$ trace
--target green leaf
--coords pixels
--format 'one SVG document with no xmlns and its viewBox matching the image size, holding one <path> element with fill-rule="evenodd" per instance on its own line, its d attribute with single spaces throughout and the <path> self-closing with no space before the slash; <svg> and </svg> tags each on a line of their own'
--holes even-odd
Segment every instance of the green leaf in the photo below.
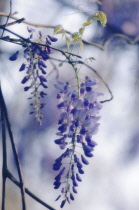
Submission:
<svg viewBox="0 0 139 210">
<path fill-rule="evenodd" d="M 85 27 L 91 24 L 92 22 L 89 21 L 84 23 L 83 22 L 82 26 Z"/>
<path fill-rule="evenodd" d="M 73 33 L 71 36 L 74 40 L 75 39 L 79 37 L 79 36 L 78 32 Z"/>
<path fill-rule="evenodd" d="M 79 34 L 82 35 L 83 35 L 85 28 L 83 27 L 79 29 Z"/>
<path fill-rule="evenodd" d="M 90 22 L 93 17 L 94 16 L 90 16 L 89 18 L 88 16 L 87 22 Z"/>
<path fill-rule="evenodd" d="M 63 66 L 63 65 L 62 61 L 61 63 L 59 63 L 58 67 L 59 65 L 59 67 Z"/>
<path fill-rule="evenodd" d="M 73 40 L 72 41 L 76 43 L 77 43 L 82 40 L 81 39 L 81 38 L 79 33 L 77 32 L 76 32 L 71 35 L 71 36 Z"/>
<path fill-rule="evenodd" d="M 64 30 L 62 33 L 61 31 L 62 37 L 63 38 L 66 34 L 66 32 Z"/>
<path fill-rule="evenodd" d="M 82 40 L 81 37 L 80 38 L 74 39 L 73 42 L 76 43 L 80 42 Z"/>
<path fill-rule="evenodd" d="M 65 31 L 62 25 L 57 25 L 54 30 L 54 34 L 61 34 L 65 33 Z"/>
<path fill-rule="evenodd" d="M 94 20 L 99 21 L 101 22 L 99 23 L 101 23 L 103 27 L 105 27 L 107 22 L 107 17 L 105 13 L 101 11 L 97 11 L 99 12 L 94 13 L 93 18 L 94 16 Z"/>
<path fill-rule="evenodd" d="M 80 43 L 79 50 L 82 50 L 84 47 L 84 45 L 82 41 Z"/>
<path fill-rule="evenodd" d="M 89 57 L 88 59 L 92 62 L 92 61 L 96 59 L 93 57 Z"/>
<path fill-rule="evenodd" d="M 70 44 L 70 38 L 66 36 L 66 44 L 69 50 Z"/>
</svg>

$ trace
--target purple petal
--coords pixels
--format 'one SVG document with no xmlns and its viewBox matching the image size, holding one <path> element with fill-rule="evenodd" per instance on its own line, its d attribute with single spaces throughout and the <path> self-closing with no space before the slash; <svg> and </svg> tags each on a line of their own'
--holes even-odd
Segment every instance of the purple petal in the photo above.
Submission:
<svg viewBox="0 0 139 210">
<path fill-rule="evenodd" d="M 39 84 L 45 88 L 47 88 L 49 87 L 42 82 Z"/>
<path fill-rule="evenodd" d="M 47 54 L 45 54 L 47 53 L 42 51 L 40 55 L 41 55 L 44 61 L 45 61 L 50 58 L 49 57 Z"/>
<path fill-rule="evenodd" d="M 80 168 L 78 168 L 78 172 L 81 174 L 84 174 L 84 171 Z"/>
<path fill-rule="evenodd" d="M 25 76 L 21 82 L 23 84 L 24 84 L 28 81 L 30 77 L 29 76 Z"/>
<path fill-rule="evenodd" d="M 70 193 L 70 199 L 73 200 L 74 200 L 74 195 L 73 197 L 72 193 Z"/>
<path fill-rule="evenodd" d="M 62 124 L 62 125 L 58 127 L 58 130 L 62 133 L 66 132 L 67 128 L 68 125 L 66 124 Z"/>
<path fill-rule="evenodd" d="M 74 154 L 74 162 L 77 163 L 78 159 L 77 160 L 77 156 L 78 155 Z"/>
<path fill-rule="evenodd" d="M 86 75 L 85 82 L 85 86 L 88 87 L 93 86 L 97 84 L 97 80 L 96 79 L 92 79 L 87 76 Z"/>
<path fill-rule="evenodd" d="M 67 113 L 65 112 L 64 112 L 60 115 L 58 124 L 67 124 L 69 120 L 68 117 Z"/>
<path fill-rule="evenodd" d="M 89 153 L 93 151 L 93 148 L 89 146 L 84 143 L 82 143 L 82 146 L 85 153 Z"/>
<path fill-rule="evenodd" d="M 15 61 L 17 59 L 19 52 L 18 50 L 16 53 L 15 53 L 11 56 L 9 58 L 10 61 Z"/>
<path fill-rule="evenodd" d="M 38 65 L 43 67 L 46 68 L 47 67 L 46 64 L 42 61 L 38 61 Z"/>
<path fill-rule="evenodd" d="M 29 33 L 35 32 L 35 29 L 31 28 L 32 27 L 27 26 L 27 29 Z"/>
<path fill-rule="evenodd" d="M 59 200 L 61 196 L 60 194 L 56 199 L 55 201 Z"/>
<path fill-rule="evenodd" d="M 83 166 L 80 162 L 78 158 L 77 164 L 77 168 L 82 168 Z"/>
<path fill-rule="evenodd" d="M 39 75 L 40 82 L 47 82 L 46 78 L 45 77 L 41 75 L 40 77 Z"/>
<path fill-rule="evenodd" d="M 76 177 L 77 181 L 82 182 L 82 180 L 79 175 L 80 174 L 76 173 Z"/>
<path fill-rule="evenodd" d="M 77 180 L 73 180 L 73 183 L 74 187 L 77 187 L 78 185 L 76 181 Z"/>
<path fill-rule="evenodd" d="M 70 204 L 70 201 L 68 197 L 66 198 L 69 204 Z"/>
<path fill-rule="evenodd" d="M 81 159 L 84 164 L 87 165 L 90 163 L 87 161 L 83 155 L 81 155 Z"/>
<path fill-rule="evenodd" d="M 47 37 L 46 40 L 46 44 L 51 45 L 50 39 L 49 41 Z"/>
<path fill-rule="evenodd" d="M 26 65 L 23 63 L 20 68 L 19 71 L 21 71 L 25 70 Z"/>
<path fill-rule="evenodd" d="M 50 41 L 55 42 L 59 39 L 56 38 L 48 35 L 48 39 L 49 37 Z"/>
<path fill-rule="evenodd" d="M 87 131 L 85 127 L 82 127 L 80 131 L 80 134 L 84 135 Z"/>
<path fill-rule="evenodd" d="M 75 177 L 74 173 L 72 173 L 71 178 L 74 182 L 75 179 Z"/>
<path fill-rule="evenodd" d="M 65 204 L 66 200 L 66 199 L 62 201 L 60 207 L 63 208 Z"/>
<path fill-rule="evenodd" d="M 24 91 L 28 91 L 30 88 L 30 86 L 26 86 L 24 89 Z"/>
<path fill-rule="evenodd" d="M 73 185 L 72 189 L 74 193 L 78 193 L 75 187 Z"/>
</svg>

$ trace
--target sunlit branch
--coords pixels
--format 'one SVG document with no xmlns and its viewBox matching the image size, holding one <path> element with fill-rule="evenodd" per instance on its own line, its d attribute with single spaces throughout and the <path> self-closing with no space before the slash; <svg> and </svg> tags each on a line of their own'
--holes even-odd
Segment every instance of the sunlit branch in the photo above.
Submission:
<svg viewBox="0 0 139 210">
<path fill-rule="evenodd" d="M 81 40 L 86 44 L 88 44 L 96 47 L 102 50 L 103 50 L 107 49 L 108 44 L 115 38 L 117 37 L 125 39 L 128 43 L 133 45 L 134 44 L 138 43 L 139 41 L 139 36 L 136 36 L 135 39 L 131 40 L 133 39 L 131 39 L 127 36 L 123 34 L 115 33 L 117 34 L 115 34 L 111 36 L 105 41 L 103 45 L 90 41 L 83 39 Z M 34 23 L 24 20 L 23 23 L 36 27 L 52 28 L 53 28 L 57 27 L 55 25 L 45 24 L 40 24 Z M 7 16 L 9 15 L 6 13 L 0 12 L 0 16 L 8 17 Z M 12 15 L 10 15 L 10 19 L 11 18 L 15 20 L 20 20 L 20 19 Z M 65 30 L 66 33 L 71 34 L 72 34 L 72 32 L 68 30 Z"/>
</svg>

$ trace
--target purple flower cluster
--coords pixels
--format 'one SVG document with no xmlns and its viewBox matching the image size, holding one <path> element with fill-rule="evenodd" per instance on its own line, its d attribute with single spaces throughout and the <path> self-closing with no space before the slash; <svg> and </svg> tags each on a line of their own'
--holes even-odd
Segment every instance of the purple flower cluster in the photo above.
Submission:
<svg viewBox="0 0 139 210">
<path fill-rule="evenodd" d="M 93 152 L 96 142 L 92 140 L 92 136 L 97 132 L 99 124 L 98 121 L 101 118 L 97 115 L 102 106 L 97 102 L 97 97 L 103 94 L 93 91 L 97 86 L 97 79 L 92 79 L 86 76 L 85 81 L 80 84 L 80 88 L 78 91 L 72 90 L 68 82 L 64 83 L 59 80 L 55 86 L 59 91 L 57 95 L 57 99 L 59 100 L 58 108 L 61 112 L 58 123 L 59 125 L 57 134 L 58 138 L 54 141 L 64 152 L 61 156 L 56 159 L 52 170 L 59 171 L 58 175 L 55 177 L 54 188 L 57 189 L 61 186 L 61 193 L 56 200 L 62 198 L 61 207 L 62 209 L 66 202 L 70 203 L 70 200 L 74 200 L 73 193 L 77 194 L 77 190 L 78 182 L 82 181 L 80 175 L 84 174 L 83 165 L 88 165 L 89 163 L 87 159 L 93 157 Z"/>
<path fill-rule="evenodd" d="M 35 114 L 35 118 L 41 125 L 41 121 L 44 116 L 41 110 L 44 106 L 46 104 L 42 102 L 42 99 L 47 95 L 45 91 L 42 91 L 47 88 L 46 82 L 47 84 L 46 75 L 46 69 L 47 67 L 45 63 L 49 58 L 49 54 L 53 53 L 52 52 L 51 47 L 50 49 L 51 42 L 56 42 L 57 38 L 48 35 L 45 40 L 46 47 L 38 44 L 44 43 L 43 42 L 42 38 L 42 34 L 39 30 L 39 36 L 36 42 L 35 43 L 30 41 L 23 44 L 24 50 L 24 57 L 26 60 L 26 62 L 22 64 L 19 70 L 19 71 L 23 71 L 26 70 L 26 76 L 22 79 L 21 83 L 23 84 L 27 84 L 28 83 L 29 84 L 25 86 L 24 91 L 32 90 L 30 99 L 33 101 L 30 104 L 33 110 L 29 113 L 31 114 Z M 10 57 L 9 60 L 13 61 L 17 59 L 19 53 L 18 51 Z M 28 27 L 28 31 L 30 34 L 29 40 L 33 37 L 33 33 L 36 31 L 33 29 Z"/>
</svg>

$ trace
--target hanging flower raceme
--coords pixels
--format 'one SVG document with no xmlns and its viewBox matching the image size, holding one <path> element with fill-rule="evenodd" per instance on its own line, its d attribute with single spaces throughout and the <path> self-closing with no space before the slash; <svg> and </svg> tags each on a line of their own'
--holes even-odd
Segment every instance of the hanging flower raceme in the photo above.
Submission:
<svg viewBox="0 0 139 210">
<path fill-rule="evenodd" d="M 57 134 L 58 138 L 54 142 L 59 146 L 61 150 L 64 150 L 63 154 L 55 160 L 52 170 L 59 171 L 57 176 L 55 177 L 54 188 L 57 189 L 61 187 L 61 194 L 57 197 L 56 201 L 62 198 L 61 207 L 62 209 L 66 202 L 70 203 L 70 200 L 74 200 L 74 196 L 77 192 L 78 183 L 83 181 L 81 177 L 84 172 L 83 165 L 88 165 L 89 161 L 86 159 L 93 157 L 93 152 L 96 142 L 92 140 L 92 136 L 96 134 L 99 125 L 98 120 L 101 118 L 97 115 L 101 107 L 97 100 L 101 94 L 94 91 L 97 86 L 97 80 L 86 77 L 84 82 L 80 86 L 80 91 L 72 90 L 68 82 L 64 83 L 59 81 L 54 86 L 60 91 L 57 95 L 57 99 L 59 100 L 58 108 L 61 112 L 59 119 L 58 124 L 59 125 Z"/>
<path fill-rule="evenodd" d="M 45 105 L 42 100 L 47 95 L 45 89 L 48 88 L 46 82 L 47 84 L 46 75 L 46 69 L 47 67 L 46 62 L 49 58 L 49 54 L 53 53 L 50 47 L 51 43 L 57 41 L 57 38 L 48 35 L 45 40 L 45 44 L 42 39 L 42 34 L 40 31 L 38 32 L 39 36 L 36 42 L 31 42 L 31 40 L 35 31 L 34 29 L 27 27 L 29 34 L 30 32 L 30 36 L 29 38 L 30 42 L 26 42 L 24 41 L 23 45 L 22 45 L 24 49 L 24 57 L 26 61 L 26 62 L 22 64 L 19 70 L 19 71 L 23 71 L 26 70 L 26 76 L 22 79 L 21 83 L 27 85 L 24 87 L 24 91 L 32 90 L 31 91 L 31 97 L 28 99 L 32 100 L 30 104 L 33 110 L 29 113 L 35 115 L 35 119 L 41 124 L 41 121 L 44 116 L 41 110 Z M 9 60 L 13 61 L 17 59 L 19 52 L 18 50 L 17 52 L 12 55 L 9 59 Z M 42 43 L 47 46 L 38 45 Z"/>
</svg>

